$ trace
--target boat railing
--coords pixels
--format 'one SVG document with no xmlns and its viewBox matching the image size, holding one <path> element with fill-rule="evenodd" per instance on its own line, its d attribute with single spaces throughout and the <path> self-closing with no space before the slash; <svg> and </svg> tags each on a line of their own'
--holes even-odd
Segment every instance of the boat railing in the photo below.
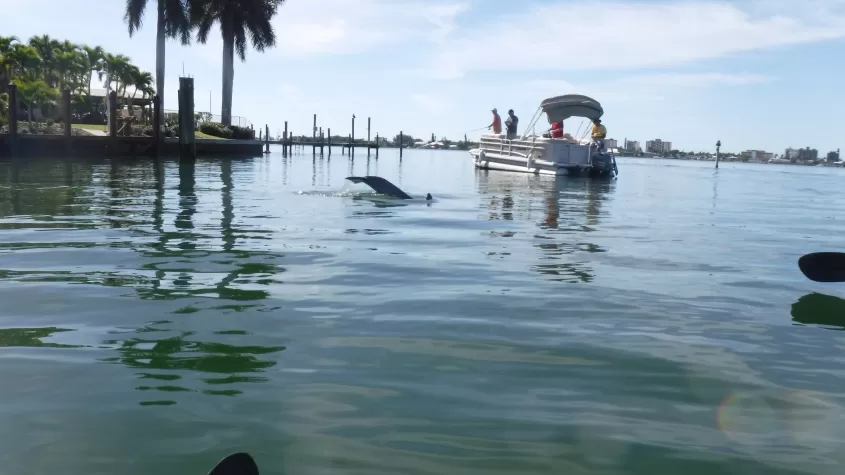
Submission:
<svg viewBox="0 0 845 475">
<path fill-rule="evenodd" d="M 536 143 L 536 136 L 529 139 L 509 139 L 498 137 L 486 137 L 482 136 L 480 142 L 480 149 L 492 152 L 506 153 L 510 155 L 518 156 L 524 158 L 528 158 L 534 151 L 542 151 L 546 145 Z"/>
</svg>

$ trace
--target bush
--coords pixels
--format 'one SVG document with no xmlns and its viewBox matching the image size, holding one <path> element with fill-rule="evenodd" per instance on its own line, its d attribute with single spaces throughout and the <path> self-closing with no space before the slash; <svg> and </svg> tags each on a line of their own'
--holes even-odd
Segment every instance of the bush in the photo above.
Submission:
<svg viewBox="0 0 845 475">
<path fill-rule="evenodd" d="M 220 138 L 229 139 L 233 138 L 234 134 L 233 128 L 228 127 L 220 123 L 212 122 L 207 122 L 200 124 L 199 131 L 205 134 Z"/>
<path fill-rule="evenodd" d="M 233 134 L 232 138 L 236 139 L 245 140 L 251 140 L 255 139 L 255 131 L 251 128 L 235 126 L 230 126 L 231 130 L 232 130 Z"/>
</svg>

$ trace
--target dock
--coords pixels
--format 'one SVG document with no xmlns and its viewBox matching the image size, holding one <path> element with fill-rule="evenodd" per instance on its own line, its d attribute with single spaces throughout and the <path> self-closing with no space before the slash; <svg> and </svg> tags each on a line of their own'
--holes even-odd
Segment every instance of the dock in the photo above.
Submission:
<svg viewBox="0 0 845 475">
<path fill-rule="evenodd" d="M 161 122 L 162 106 L 158 97 L 154 96 L 149 100 L 152 112 L 152 125 L 146 124 L 147 135 L 139 135 L 140 131 L 132 129 L 133 121 L 118 116 L 116 91 L 110 91 L 108 98 L 108 122 L 106 132 L 95 134 L 72 129 L 85 129 L 84 124 L 72 124 L 72 103 L 69 89 L 63 91 L 61 99 L 61 117 L 56 118 L 56 122 L 62 125 L 61 130 L 49 129 L 47 134 L 19 132 L 19 126 L 26 122 L 21 116 L 16 84 L 9 84 L 9 124 L 7 133 L 0 133 L 0 155 L 13 157 L 78 155 L 143 156 L 177 155 L 187 160 L 192 160 L 201 155 L 215 155 L 259 156 L 270 153 L 270 145 L 282 145 L 283 157 L 292 154 L 294 148 L 312 148 L 312 155 L 331 155 L 333 147 L 341 147 L 341 153 L 354 158 L 356 149 L 366 149 L 368 158 L 372 150 L 378 158 L 382 140 L 378 133 L 372 138 L 372 120 L 368 116 L 366 139 L 355 137 L 355 113 L 351 120 L 351 133 L 346 137 L 332 137 L 330 128 L 325 131 L 317 125 L 317 114 L 313 115 L 312 136 L 295 137 L 288 127 L 288 122 L 284 121 L 284 135 L 271 141 L 268 125 L 255 136 L 252 126 L 247 130 L 246 139 L 200 138 L 194 133 L 203 123 L 195 118 L 193 99 L 193 78 L 180 78 L 178 124 L 178 137 L 164 137 L 165 126 Z M 400 158 L 403 154 L 404 140 L 400 140 Z"/>
<path fill-rule="evenodd" d="M 317 114 L 313 114 L 312 138 L 294 137 L 288 126 L 288 121 L 284 121 L 284 130 L 281 139 L 270 140 L 269 126 L 265 125 L 263 140 L 265 147 L 265 153 L 269 153 L 269 145 L 281 145 L 283 149 L 283 156 L 290 155 L 295 147 L 300 148 L 312 147 L 312 154 L 316 156 L 318 149 L 320 155 L 326 155 L 326 149 L 330 157 L 333 146 L 341 147 L 342 154 L 353 156 L 356 149 L 366 149 L 368 157 L 371 151 L 375 149 L 375 157 L 378 158 L 381 140 L 377 132 L 375 141 L 371 140 L 371 134 L 372 122 L 370 117 L 367 118 L 367 135 L 366 140 L 355 138 L 355 114 L 352 115 L 351 132 L 348 137 L 337 140 L 333 143 L 330 127 L 324 133 L 323 128 L 317 126 Z M 400 147 L 400 158 L 402 154 L 402 147 Z"/>
</svg>

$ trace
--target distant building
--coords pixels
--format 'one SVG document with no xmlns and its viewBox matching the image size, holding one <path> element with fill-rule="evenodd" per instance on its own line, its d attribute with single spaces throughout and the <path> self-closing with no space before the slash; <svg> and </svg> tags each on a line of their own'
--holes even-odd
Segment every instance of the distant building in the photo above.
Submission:
<svg viewBox="0 0 845 475">
<path fill-rule="evenodd" d="M 664 141 L 660 139 L 654 139 L 646 142 L 646 151 L 650 153 L 654 153 L 658 154 L 669 153 L 672 149 L 672 142 L 668 141 Z"/>
<path fill-rule="evenodd" d="M 798 150 L 798 155 L 797 159 L 801 161 L 814 161 L 818 159 L 818 151 L 815 149 L 810 149 L 809 147 L 805 147 L 807 148 Z"/>
<path fill-rule="evenodd" d="M 784 153 L 784 157 L 782 158 L 789 159 L 798 159 L 799 155 L 799 149 L 787 148 Z"/>
<path fill-rule="evenodd" d="M 634 153 L 638 153 L 642 151 L 642 149 L 639 142 L 637 141 L 628 141 L 626 138 L 624 144 L 623 149 L 627 152 Z"/>
<path fill-rule="evenodd" d="M 827 161 L 831 162 L 835 162 L 840 160 L 840 153 L 838 148 L 836 151 L 834 151 L 828 152 L 827 157 Z"/>
<path fill-rule="evenodd" d="M 605 139 L 605 147 L 608 148 L 614 149 L 618 148 L 618 143 L 616 139 Z"/>
<path fill-rule="evenodd" d="M 767 162 L 773 158 L 775 154 L 766 152 L 762 150 L 747 150 L 740 155 L 747 157 L 750 161 L 757 162 Z"/>
</svg>

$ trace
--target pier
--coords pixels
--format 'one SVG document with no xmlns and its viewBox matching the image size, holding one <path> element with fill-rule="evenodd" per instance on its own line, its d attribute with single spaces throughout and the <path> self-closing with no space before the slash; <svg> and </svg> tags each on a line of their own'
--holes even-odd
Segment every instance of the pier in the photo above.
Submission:
<svg viewBox="0 0 845 475">
<path fill-rule="evenodd" d="M 281 145 L 283 149 L 283 157 L 291 154 L 294 148 L 302 148 L 312 147 L 312 154 L 316 156 L 319 149 L 319 155 L 331 155 L 332 147 L 340 147 L 343 155 L 354 156 L 355 149 L 366 149 L 368 157 L 375 149 L 375 157 L 378 158 L 381 140 L 379 134 L 376 134 L 374 142 L 371 135 L 372 125 L 371 117 L 367 117 L 367 138 L 359 140 L 355 138 L 355 122 L 356 116 L 352 114 L 351 133 L 347 138 L 338 138 L 333 142 L 330 127 L 324 132 L 322 127 L 317 127 L 317 114 L 313 114 L 313 121 L 312 136 L 308 138 L 298 137 L 294 138 L 293 132 L 289 130 L 288 121 L 284 121 L 284 131 L 281 138 L 276 140 L 270 140 L 269 125 L 265 125 L 265 133 L 263 137 L 263 142 L 265 146 L 265 153 L 269 153 L 269 145 Z M 400 147 L 400 157 L 402 152 Z"/>
<path fill-rule="evenodd" d="M 138 156 L 178 155 L 187 160 L 192 160 L 198 156 L 213 155 L 259 156 L 270 152 L 270 145 L 282 145 L 283 157 L 292 154 L 294 149 L 312 149 L 313 156 L 331 156 L 333 147 L 340 147 L 342 154 L 354 158 L 356 150 L 365 150 L 368 158 L 374 150 L 376 160 L 383 141 L 379 134 L 372 135 L 372 118 L 367 118 L 366 137 L 355 138 L 356 115 L 351 116 L 351 132 L 347 137 L 332 136 L 331 129 L 317 126 L 317 114 L 313 115 L 312 135 L 295 137 L 285 120 L 283 135 L 271 140 L 269 124 L 259 131 L 256 138 L 250 125 L 244 139 L 221 138 L 194 133 L 204 124 L 194 112 L 193 78 L 180 78 L 179 110 L 178 117 L 178 135 L 168 137 L 175 124 L 164 125 L 160 121 L 162 105 L 158 97 L 147 98 L 151 110 L 152 124 L 141 123 L 135 124 L 134 119 L 120 114 L 117 93 L 112 90 L 108 95 L 108 120 L 104 132 L 96 132 L 97 124 L 73 124 L 70 90 L 64 91 L 60 100 L 60 116 L 54 122 L 61 125 L 60 129 L 51 126 L 47 120 L 46 130 L 30 133 L 24 128 L 28 122 L 21 117 L 20 98 L 15 84 L 9 84 L 8 133 L 0 133 L 0 154 L 15 157 L 77 155 Z M 405 148 L 404 139 L 400 139 L 400 159 Z M 34 122 L 35 127 L 44 128 L 44 123 Z M 130 99 L 125 105 L 134 105 Z"/>
</svg>

